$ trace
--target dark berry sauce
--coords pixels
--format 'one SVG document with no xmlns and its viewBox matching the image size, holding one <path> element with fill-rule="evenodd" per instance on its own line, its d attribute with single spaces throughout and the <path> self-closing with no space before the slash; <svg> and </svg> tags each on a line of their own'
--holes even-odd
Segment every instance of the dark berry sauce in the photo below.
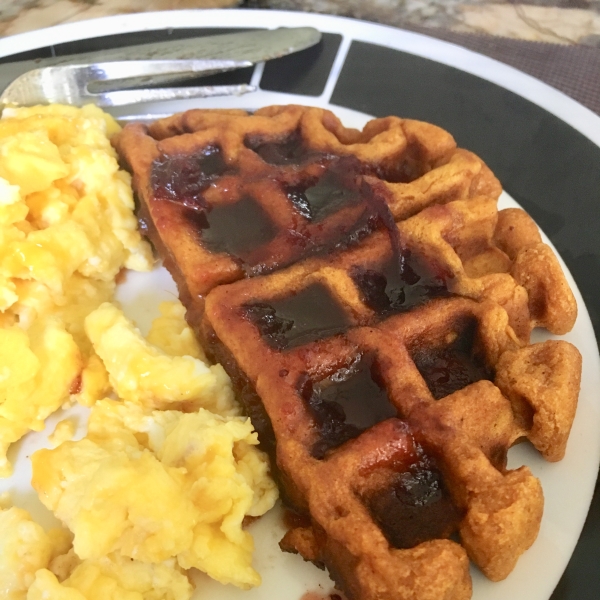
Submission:
<svg viewBox="0 0 600 600">
<path fill-rule="evenodd" d="M 244 260 L 250 252 L 272 240 L 277 233 L 277 229 L 263 209 L 252 197 L 246 196 L 234 203 L 217 205 L 205 210 L 202 219 L 196 218 L 194 223 L 201 231 L 202 244 L 211 252 L 225 252 Z"/>
<path fill-rule="evenodd" d="M 387 486 L 367 495 L 366 503 L 374 519 L 378 524 L 386 538 L 393 547 L 400 549 L 412 548 L 423 542 L 434 539 L 447 538 L 457 530 L 462 516 L 461 511 L 454 505 L 443 480 L 442 475 L 434 459 L 426 454 L 420 445 L 415 444 L 415 458 L 406 471 L 394 474 Z"/>
<path fill-rule="evenodd" d="M 357 436 L 362 432 L 385 419 L 397 416 L 397 410 L 390 402 L 385 388 L 381 385 L 377 370 L 377 365 L 372 354 L 359 355 L 349 367 L 337 371 L 327 378 L 316 383 L 307 378 L 300 381 L 300 393 L 309 406 L 320 434 L 320 438 L 312 447 L 312 456 L 322 460 L 328 451 Z"/>
<path fill-rule="evenodd" d="M 351 323 L 343 310 L 327 289 L 322 284 L 313 284 L 294 295 L 267 303 L 262 302 L 246 304 L 242 309 L 244 316 L 256 326 L 264 340 L 272 347 L 279 350 L 286 350 L 344 332 L 350 327 Z"/>
<path fill-rule="evenodd" d="M 453 343 L 435 348 L 421 348 L 412 354 L 412 358 L 433 396 L 437 400 L 449 395 L 477 381 L 493 379 L 493 373 L 488 369 L 480 356 L 474 352 L 475 339 L 477 327 L 477 322 L 473 319 L 462 327 L 457 338 Z"/>
<path fill-rule="evenodd" d="M 244 142 L 246 147 L 252 150 L 260 156 L 266 163 L 278 166 L 293 165 L 298 165 L 304 162 L 316 153 L 308 149 L 305 145 L 299 132 L 294 132 L 282 139 L 266 141 L 265 138 L 254 136 L 247 136 Z"/>
<path fill-rule="evenodd" d="M 191 155 L 164 155 L 154 161 L 151 174 L 151 184 L 156 198 L 171 200 L 196 208 L 205 206 L 200 197 L 202 192 L 228 169 L 223 157 L 221 150 L 218 146 L 208 146 L 201 151 Z"/>
<path fill-rule="evenodd" d="M 396 255 L 380 267 L 375 269 L 365 269 L 357 266 L 352 269 L 350 274 L 355 284 L 358 288 L 366 305 L 383 318 L 392 314 L 409 310 L 434 298 L 449 296 L 445 275 L 436 272 L 422 261 L 412 255 L 410 251 L 403 250 L 399 260 Z"/>
<path fill-rule="evenodd" d="M 357 177 L 360 171 L 360 163 L 352 158 L 347 159 L 343 158 L 335 161 L 329 165 L 326 171 L 316 182 L 303 186 L 291 187 L 286 190 L 287 196 L 298 212 L 307 219 L 316 223 L 321 221 L 345 207 L 359 204 L 363 199 Z"/>
</svg>

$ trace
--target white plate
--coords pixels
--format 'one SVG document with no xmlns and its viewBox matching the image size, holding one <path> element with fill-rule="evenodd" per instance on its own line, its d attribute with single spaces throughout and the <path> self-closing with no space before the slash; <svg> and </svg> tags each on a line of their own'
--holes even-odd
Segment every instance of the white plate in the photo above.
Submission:
<svg viewBox="0 0 600 600">
<path fill-rule="evenodd" d="M 342 34 L 343 38 L 323 93 L 318 98 L 262 91 L 239 98 L 213 98 L 200 101 L 176 102 L 132 108 L 114 113 L 151 112 L 162 114 L 186 109 L 193 106 L 257 108 L 269 104 L 301 103 L 327 107 L 352 40 L 360 40 L 421 56 L 449 65 L 501 85 L 551 112 L 600 146 L 600 119 L 588 110 L 549 86 L 507 66 L 459 47 L 416 34 L 353 20 L 309 14 L 262 11 L 179 11 L 121 16 L 65 25 L 0 40 L 0 56 L 57 43 L 104 35 L 165 28 L 314 26 L 323 31 Z M 563 338 L 576 345 L 584 356 L 582 386 L 578 409 L 565 459 L 557 464 L 546 463 L 528 444 L 510 450 L 509 461 L 511 467 L 527 464 L 542 481 L 545 498 L 545 510 L 539 537 L 532 548 L 522 556 L 516 568 L 504 582 L 491 583 L 473 568 L 474 600 L 548 600 L 572 553 L 584 522 L 592 496 L 600 458 L 600 404 L 598 400 L 600 377 L 598 350 L 590 319 L 573 279 L 569 277 L 579 305 L 579 315 L 574 330 Z M 194 596 L 195 600 L 260 600 L 283 598 L 297 600 L 307 591 L 328 592 L 332 586 L 326 574 L 295 556 L 281 553 L 277 544 L 284 530 L 277 509 L 252 526 L 256 542 L 255 565 L 263 577 L 263 586 L 244 593 L 231 586 L 222 586 L 202 575 L 198 575 L 198 588 Z M 127 311 L 144 331 L 157 313 L 157 304 L 177 292 L 164 268 L 149 274 L 130 274 L 117 293 Z M 35 449 L 47 445 L 47 434 L 29 434 L 9 455 L 16 460 L 15 476 L 0 482 L 0 492 L 9 489 L 16 504 L 28 509 L 46 526 L 54 519 L 39 502 L 30 487 L 30 469 L 28 458 Z M 348 126 L 360 126 L 370 117 L 348 109 L 330 106 Z M 79 416 L 79 436 L 85 431 L 85 411 L 77 407 L 71 411 Z M 62 415 L 51 417 L 46 431 L 50 432 Z M 504 194 L 501 200 L 502 206 L 515 206 L 514 201 Z M 263 68 L 258 65 L 252 81 L 259 83 Z"/>
</svg>

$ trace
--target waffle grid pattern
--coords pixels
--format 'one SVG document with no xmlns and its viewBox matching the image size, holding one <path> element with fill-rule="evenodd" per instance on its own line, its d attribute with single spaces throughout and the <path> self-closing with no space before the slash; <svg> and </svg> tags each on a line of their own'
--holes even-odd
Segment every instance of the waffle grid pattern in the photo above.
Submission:
<svg viewBox="0 0 600 600">
<path fill-rule="evenodd" d="M 191 322 L 211 355 L 226 367 L 266 448 L 271 450 L 274 470 L 289 504 L 308 521 L 287 533 L 281 546 L 325 567 L 349 597 L 365 600 L 461 600 L 471 597 L 469 558 L 492 580 L 504 579 L 537 536 L 543 508 L 542 487 L 526 466 L 507 471 L 505 454 L 512 445 L 526 438 L 550 461 L 562 459 L 577 404 L 581 366 L 579 351 L 565 341 L 528 342 L 534 326 L 562 335 L 572 328 L 578 310 L 554 252 L 542 240 L 535 224 L 521 209 L 496 210 L 501 186 L 480 158 L 456 146 L 450 134 L 432 125 L 391 117 L 370 121 L 361 132 L 344 128 L 332 113 L 318 108 L 268 107 L 250 115 L 242 111 L 192 111 L 145 126 L 127 126 L 116 140 L 116 147 L 133 174 L 142 222 L 177 282 Z"/>
</svg>

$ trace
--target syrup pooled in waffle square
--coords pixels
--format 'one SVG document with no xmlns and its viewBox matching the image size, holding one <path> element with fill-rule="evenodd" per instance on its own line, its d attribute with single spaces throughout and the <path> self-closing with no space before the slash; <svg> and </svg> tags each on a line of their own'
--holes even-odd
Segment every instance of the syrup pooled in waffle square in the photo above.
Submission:
<svg viewBox="0 0 600 600">
<path fill-rule="evenodd" d="M 317 108 L 290 106 L 262 108 L 251 115 L 243 111 L 193 110 L 149 125 L 129 125 L 113 140 L 123 162 L 134 175 L 133 185 L 140 204 L 140 218 L 179 284 L 192 297 L 205 294 L 216 285 L 267 272 L 289 265 L 307 256 L 355 244 L 391 216 L 400 221 L 427 206 L 482 195 L 497 198 L 502 188 L 483 162 L 472 153 L 457 148 L 452 136 L 434 125 L 392 117 L 372 120 L 362 132 L 344 128 L 331 112 Z"/>
<path fill-rule="evenodd" d="M 224 365 L 264 447 L 270 452 L 274 471 L 287 502 L 306 521 L 286 534 L 281 546 L 325 567 L 349 598 L 359 600 L 462 600 L 470 597 L 469 558 L 492 580 L 504 579 L 537 535 L 544 503 L 540 483 L 526 467 L 508 471 L 505 457 L 510 446 L 526 438 L 550 461 L 562 459 L 576 408 L 581 370 L 579 351 L 563 340 L 529 344 L 534 326 L 562 335 L 573 327 L 577 305 L 558 261 L 531 220 L 521 209 L 496 210 L 500 185 L 479 157 L 457 147 L 449 134 L 433 125 L 391 117 L 370 121 L 362 132 L 345 129 L 332 113 L 317 108 L 268 107 L 250 115 L 244 111 L 192 111 L 145 126 L 126 126 L 114 143 L 132 173 L 142 223 L 176 281 L 190 321 L 212 358 Z"/>
</svg>

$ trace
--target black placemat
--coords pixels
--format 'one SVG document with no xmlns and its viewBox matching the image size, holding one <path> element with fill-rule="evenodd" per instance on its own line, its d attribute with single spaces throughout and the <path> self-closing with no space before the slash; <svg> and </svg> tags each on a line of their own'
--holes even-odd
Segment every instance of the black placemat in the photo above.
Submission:
<svg viewBox="0 0 600 600">
<path fill-rule="evenodd" d="M 457 44 L 505 63 L 533 76 L 563 92 L 600 115 L 600 48 L 577 45 L 566 45 L 518 40 L 481 34 L 460 33 L 440 28 L 424 27 L 417 27 L 407 24 L 404 28 Z"/>
</svg>

